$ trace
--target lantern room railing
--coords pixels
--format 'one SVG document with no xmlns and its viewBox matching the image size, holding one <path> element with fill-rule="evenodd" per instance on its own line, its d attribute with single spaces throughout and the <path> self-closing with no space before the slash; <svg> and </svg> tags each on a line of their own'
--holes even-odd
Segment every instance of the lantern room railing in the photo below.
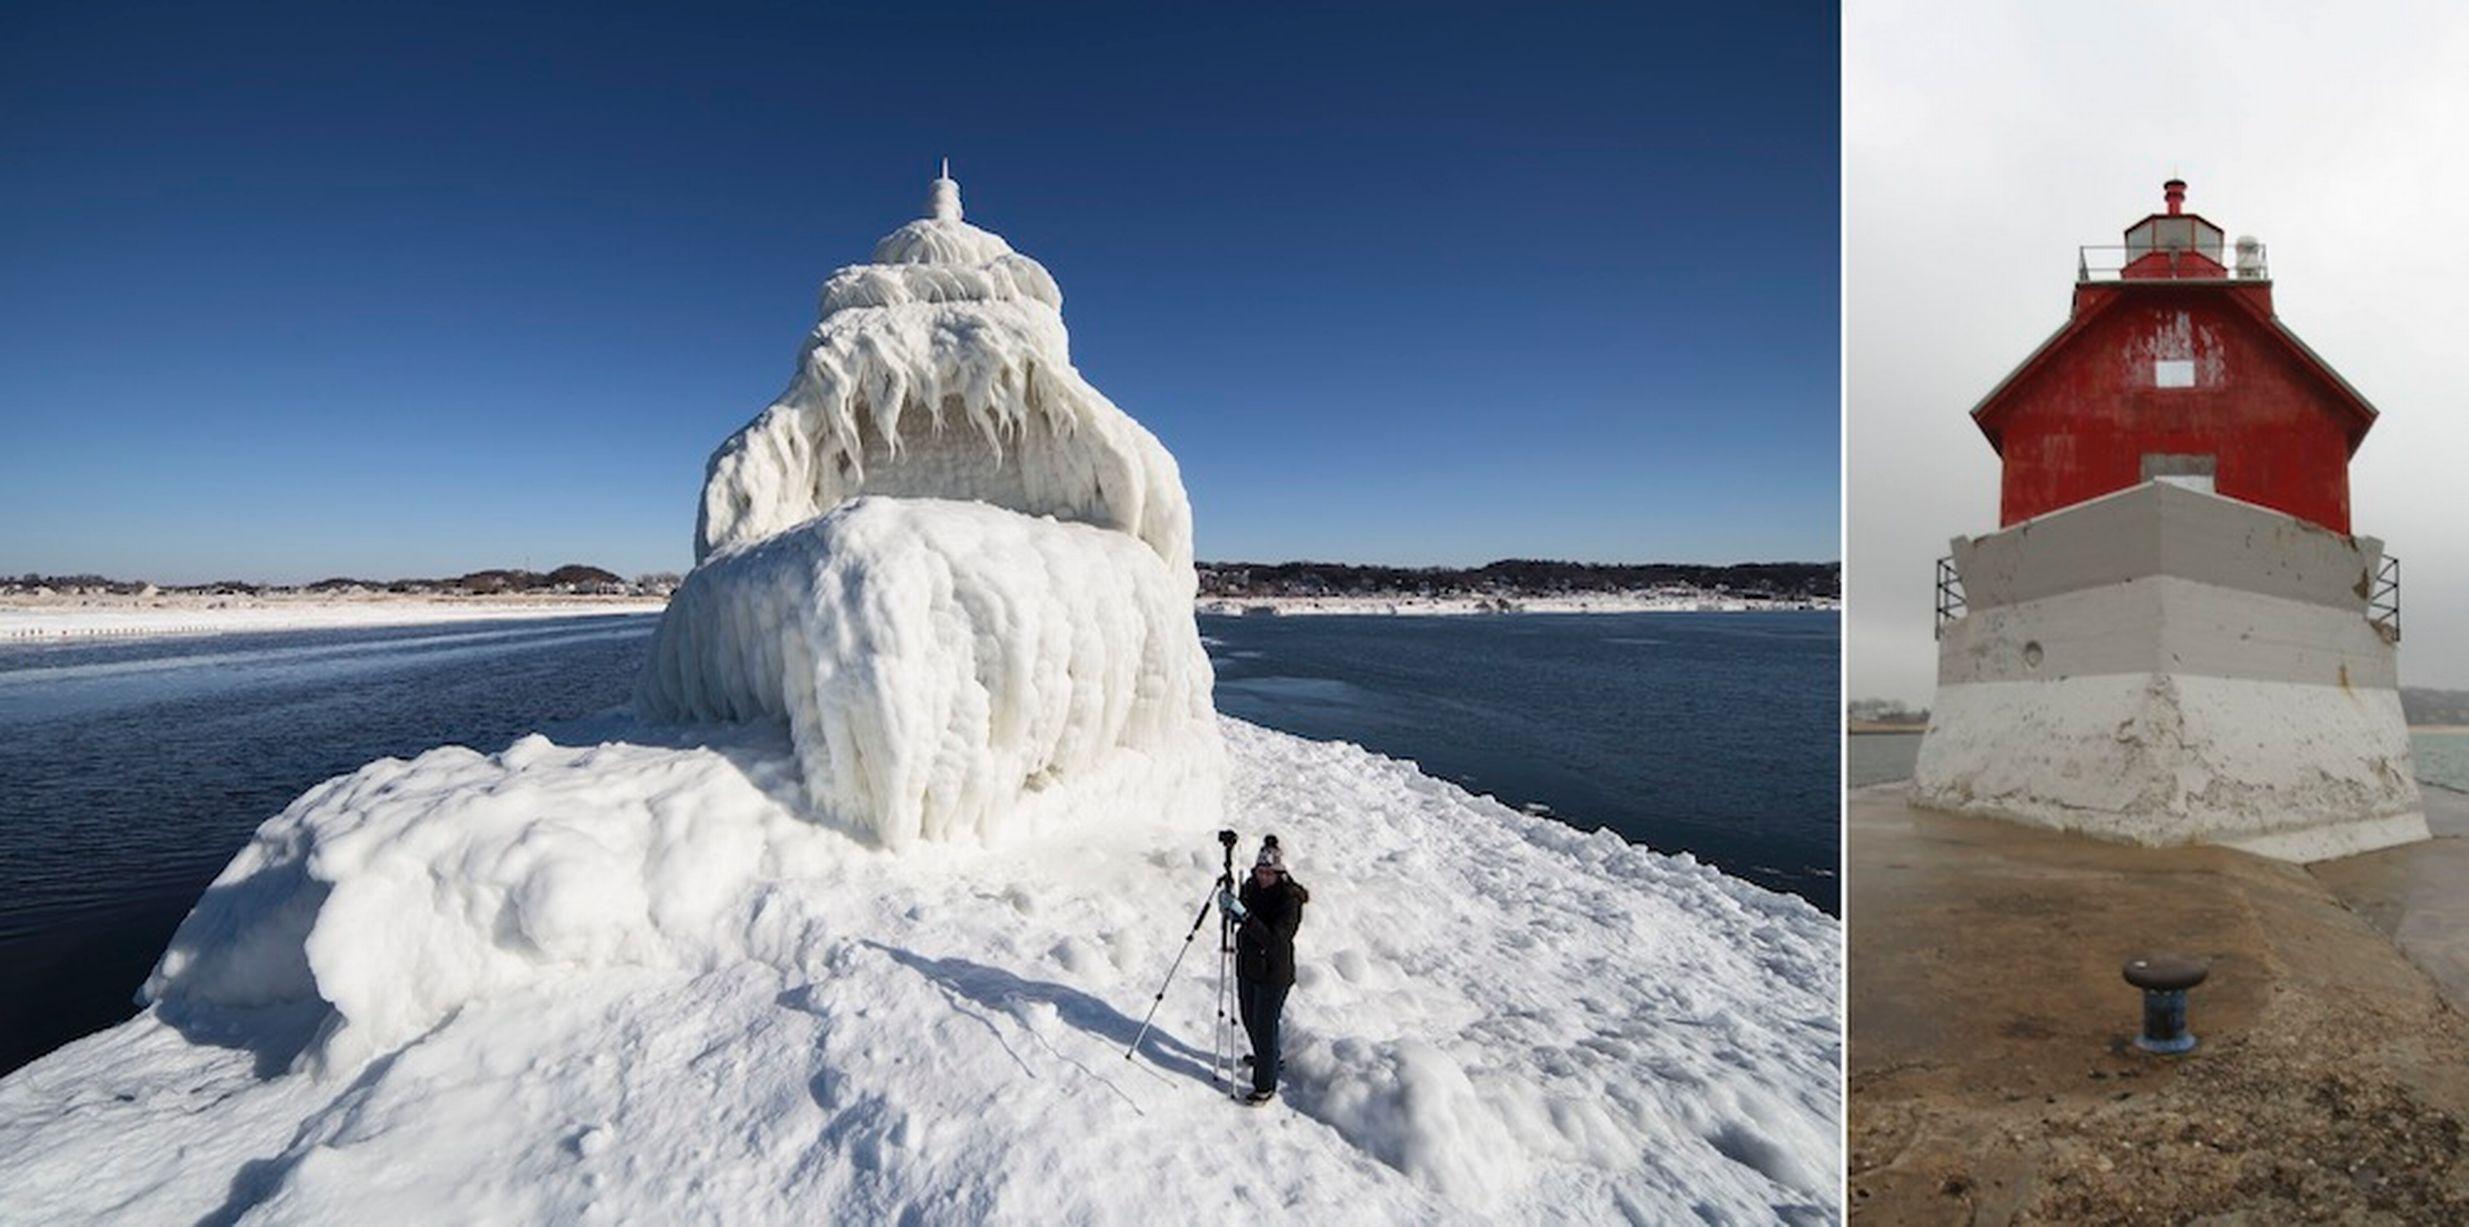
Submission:
<svg viewBox="0 0 2469 1227">
<path fill-rule="evenodd" d="M 2150 279 L 2223 280 L 2269 280 L 2267 253 L 2263 243 L 2241 244 L 2225 260 L 2202 248 L 2171 246 L 2083 246 L 2078 249 L 2078 282 L 2095 282 Z"/>
<path fill-rule="evenodd" d="M 1959 572 L 1955 567 L 1951 556 L 1936 559 L 1935 602 L 1936 617 L 1934 635 L 1942 639 L 1947 626 L 1964 615 L 1966 611 L 1966 601 Z"/>
<path fill-rule="evenodd" d="M 2401 635 L 2400 610 L 2400 561 L 2394 556 L 2385 555 L 2382 559 L 2370 588 L 2367 603 L 2367 617 L 2389 643 L 2398 643 Z"/>
</svg>

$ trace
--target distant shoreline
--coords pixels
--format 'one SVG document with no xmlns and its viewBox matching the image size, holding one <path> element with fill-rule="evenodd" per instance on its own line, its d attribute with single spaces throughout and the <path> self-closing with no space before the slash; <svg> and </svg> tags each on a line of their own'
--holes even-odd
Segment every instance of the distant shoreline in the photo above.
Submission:
<svg viewBox="0 0 2469 1227">
<path fill-rule="evenodd" d="M 1464 616 L 1494 614 L 1575 614 L 1804 611 L 1840 612 L 1833 600 L 1773 601 L 1757 598 L 1698 597 L 1694 598 L 1637 597 L 1608 594 L 1587 596 L 1416 597 L 1404 596 L 1287 597 L 1201 597 L 1196 603 L 1196 612 L 1214 616 Z"/>
<path fill-rule="evenodd" d="M 84 594 L 0 599 L 0 643 L 417 625 L 446 622 L 650 613 L 666 608 L 664 598 L 546 593 L 490 596 L 300 593 L 220 594 L 174 592 L 149 595 Z M 1785 610 L 1838 610 L 1832 602 L 1773 602 L 1760 600 L 1643 598 L 1616 596 L 1479 597 L 1352 597 L 1200 598 L 1195 613 L 1220 616 L 1464 616 L 1494 614 L 1603 614 L 1655 612 L 1751 612 Z"/>
<path fill-rule="evenodd" d="M 147 596 L 85 595 L 10 599 L 0 603 L 0 643 L 24 643 L 110 637 L 143 637 L 415 625 L 453 622 L 652 613 L 665 608 L 665 600 L 654 598 L 554 594 L 480 597 L 362 595 L 339 597 L 322 594 L 260 595 L 170 593 Z"/>
</svg>

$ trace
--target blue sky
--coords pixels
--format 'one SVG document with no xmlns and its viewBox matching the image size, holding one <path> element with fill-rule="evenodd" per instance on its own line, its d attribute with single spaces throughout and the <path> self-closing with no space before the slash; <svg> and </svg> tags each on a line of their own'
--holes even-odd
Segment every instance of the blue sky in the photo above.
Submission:
<svg viewBox="0 0 2469 1227">
<path fill-rule="evenodd" d="M 937 157 L 949 155 L 970 213 L 1056 274 L 1081 371 L 1177 453 L 1194 498 L 1201 557 L 1439 564 L 1509 557 L 1699 561 L 1838 558 L 1838 52 L 1834 11 L 1806 5 L 1496 7 L 938 7 L 855 15 L 816 5 L 763 6 L 158 5 L 13 5 L 0 15 L 0 573 L 91 571 L 172 581 L 448 574 L 488 566 L 592 561 L 626 573 L 686 566 L 704 456 L 783 388 L 823 278 L 919 209 Z"/>
</svg>

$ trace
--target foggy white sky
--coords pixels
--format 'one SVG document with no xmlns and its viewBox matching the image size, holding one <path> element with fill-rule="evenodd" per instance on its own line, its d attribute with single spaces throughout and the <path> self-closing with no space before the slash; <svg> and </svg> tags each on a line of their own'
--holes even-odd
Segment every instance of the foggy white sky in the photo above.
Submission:
<svg viewBox="0 0 2469 1227">
<path fill-rule="evenodd" d="M 1856 0 L 1847 6 L 1844 79 L 1847 352 L 1847 696 L 1928 701 L 1934 684 L 1930 569 L 1951 536 L 1996 528 L 1996 457 L 1965 415 L 1970 406 L 2065 319 L 2079 244 L 2117 244 L 2123 227 L 2161 206 L 2160 183 L 2174 173 L 2190 181 L 2188 208 L 2267 245 L 2278 314 L 2383 412 L 2351 466 L 2353 531 L 2383 538 L 2403 563 L 2403 684 L 2469 688 L 2469 5 L 1914 4 Z"/>
</svg>

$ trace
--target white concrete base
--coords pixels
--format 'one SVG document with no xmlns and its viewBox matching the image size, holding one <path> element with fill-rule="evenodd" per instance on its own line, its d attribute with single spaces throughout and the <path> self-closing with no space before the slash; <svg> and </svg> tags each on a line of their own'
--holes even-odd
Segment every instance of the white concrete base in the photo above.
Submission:
<svg viewBox="0 0 2469 1227">
<path fill-rule="evenodd" d="M 1926 807 L 2004 818 L 2138 844 L 2219 843 L 2287 860 L 2312 861 L 2428 838 L 2397 690 L 2143 672 L 1941 685 L 1916 767 L 1913 801 Z"/>
</svg>

